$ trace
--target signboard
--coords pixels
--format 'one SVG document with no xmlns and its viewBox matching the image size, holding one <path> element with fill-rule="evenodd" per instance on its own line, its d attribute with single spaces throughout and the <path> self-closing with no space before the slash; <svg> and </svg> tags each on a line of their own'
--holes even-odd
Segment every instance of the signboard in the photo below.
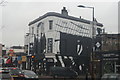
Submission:
<svg viewBox="0 0 120 80">
<path fill-rule="evenodd" d="M 26 62 L 27 58 L 26 56 L 22 56 L 22 62 Z"/>
<path fill-rule="evenodd" d="M 108 61 L 112 61 L 119 60 L 119 58 L 103 58 L 103 60 Z"/>
<path fill-rule="evenodd" d="M 18 56 L 17 59 L 19 61 L 23 60 L 22 59 L 21 56 Z"/>
<path fill-rule="evenodd" d="M 100 36 L 96 36 L 95 40 L 94 38 L 95 44 L 94 42 L 95 50 L 96 51 L 101 51 L 102 45 L 102 38 Z"/>
<path fill-rule="evenodd" d="M 119 60 L 119 56 L 120 57 L 118 53 L 105 53 L 107 54 L 102 54 L 102 60 L 111 60 L 109 61 L 114 60 Z"/>
</svg>

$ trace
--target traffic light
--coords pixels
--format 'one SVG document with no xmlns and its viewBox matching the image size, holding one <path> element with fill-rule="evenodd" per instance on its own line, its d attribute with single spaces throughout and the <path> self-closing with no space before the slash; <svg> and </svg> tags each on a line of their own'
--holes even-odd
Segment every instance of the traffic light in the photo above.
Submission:
<svg viewBox="0 0 120 80">
<path fill-rule="evenodd" d="M 35 56 L 31 56 L 31 58 L 35 58 Z"/>
<path fill-rule="evenodd" d="M 32 61 L 34 61 L 35 57 L 34 55 L 32 56 L 31 57 Z"/>
</svg>

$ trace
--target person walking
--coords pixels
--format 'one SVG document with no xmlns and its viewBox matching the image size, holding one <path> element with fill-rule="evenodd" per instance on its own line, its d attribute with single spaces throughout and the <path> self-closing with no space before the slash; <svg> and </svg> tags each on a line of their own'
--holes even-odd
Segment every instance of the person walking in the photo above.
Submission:
<svg viewBox="0 0 120 80">
<path fill-rule="evenodd" d="M 11 58 L 8 58 L 6 62 L 6 64 L 11 64 L 12 62 Z"/>
</svg>

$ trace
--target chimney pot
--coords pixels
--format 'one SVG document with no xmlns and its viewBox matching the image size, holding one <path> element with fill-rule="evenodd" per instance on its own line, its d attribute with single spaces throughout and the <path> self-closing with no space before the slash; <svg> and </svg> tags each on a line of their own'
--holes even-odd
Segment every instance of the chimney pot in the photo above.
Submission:
<svg viewBox="0 0 120 80">
<path fill-rule="evenodd" d="M 62 14 L 66 16 L 68 16 L 68 11 L 67 13 L 66 7 L 63 7 L 62 11 L 61 9 L 61 14 Z"/>
</svg>

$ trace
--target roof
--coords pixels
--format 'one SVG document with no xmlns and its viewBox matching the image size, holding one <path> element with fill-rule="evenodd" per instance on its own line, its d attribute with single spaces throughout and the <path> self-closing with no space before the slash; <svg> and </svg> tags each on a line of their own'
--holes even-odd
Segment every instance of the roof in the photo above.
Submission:
<svg viewBox="0 0 120 80">
<path fill-rule="evenodd" d="M 24 49 L 24 47 L 22 46 L 13 46 L 10 48 L 17 49 Z"/>
<path fill-rule="evenodd" d="M 86 20 L 81 18 L 72 17 L 74 16 L 65 15 L 58 13 L 53 12 L 49 12 L 40 17 L 32 21 L 28 24 L 29 26 L 45 18 L 49 16 L 54 16 L 58 17 L 72 20 L 85 23 L 89 24 L 93 21 Z M 103 27 L 103 24 L 99 23 L 98 23 L 95 25 Z"/>
<path fill-rule="evenodd" d="M 116 39 L 120 38 L 120 34 L 102 34 L 100 35 L 106 38 L 116 38 Z"/>
</svg>

